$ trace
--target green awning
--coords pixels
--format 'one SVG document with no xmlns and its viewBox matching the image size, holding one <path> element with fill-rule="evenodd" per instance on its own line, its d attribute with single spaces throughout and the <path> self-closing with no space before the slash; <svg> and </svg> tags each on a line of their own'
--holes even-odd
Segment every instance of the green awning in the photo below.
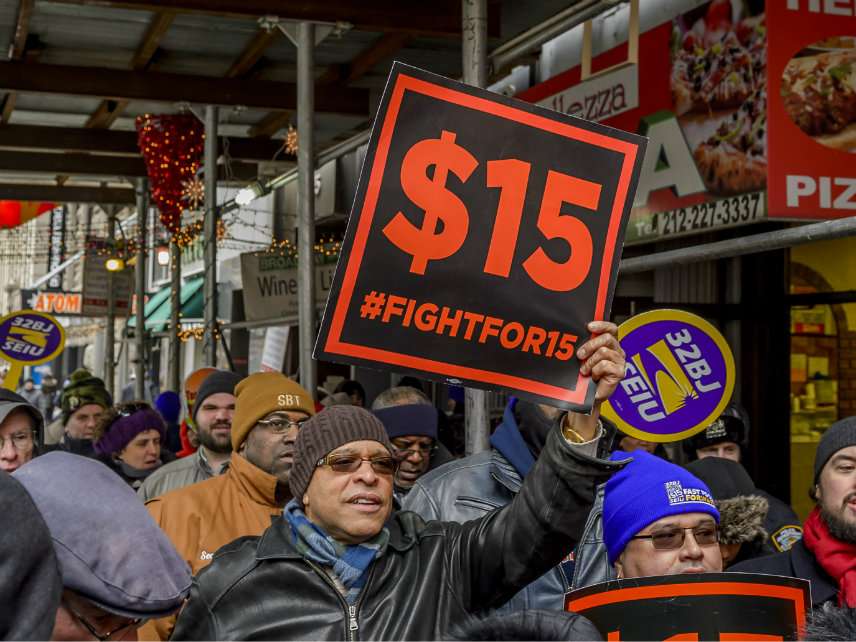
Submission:
<svg viewBox="0 0 856 642">
<path fill-rule="evenodd" d="M 162 288 L 146 302 L 144 310 L 146 330 L 153 332 L 161 332 L 169 323 L 171 312 L 171 285 Z M 197 319 L 203 316 L 204 303 L 202 290 L 205 278 L 199 277 L 183 283 L 181 287 L 181 317 L 188 319 Z M 134 328 L 137 320 L 133 315 L 129 320 L 129 327 Z"/>
</svg>

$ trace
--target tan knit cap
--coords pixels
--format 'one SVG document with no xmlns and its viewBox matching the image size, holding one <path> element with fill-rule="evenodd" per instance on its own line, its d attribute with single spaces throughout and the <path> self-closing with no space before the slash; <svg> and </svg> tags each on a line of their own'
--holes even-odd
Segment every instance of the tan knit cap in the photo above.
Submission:
<svg viewBox="0 0 856 642">
<path fill-rule="evenodd" d="M 241 381 L 235 388 L 236 401 L 231 433 L 233 448 L 236 452 L 246 439 L 248 434 L 255 426 L 258 420 L 277 410 L 290 411 L 303 411 L 311 416 L 315 414 L 314 400 L 307 390 L 294 381 L 277 372 L 254 373 Z"/>
</svg>

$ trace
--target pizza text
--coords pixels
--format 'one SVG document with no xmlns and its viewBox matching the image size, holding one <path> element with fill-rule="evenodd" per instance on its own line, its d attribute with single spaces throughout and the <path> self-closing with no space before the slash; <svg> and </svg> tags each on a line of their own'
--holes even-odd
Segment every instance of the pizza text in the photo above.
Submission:
<svg viewBox="0 0 856 642">
<path fill-rule="evenodd" d="M 817 206 L 822 209 L 847 210 L 856 210 L 856 178 L 822 176 L 816 179 L 810 176 L 798 175 L 787 175 L 786 180 L 787 207 L 798 207 L 807 205 L 802 199 L 811 199 L 810 205 Z"/>
</svg>

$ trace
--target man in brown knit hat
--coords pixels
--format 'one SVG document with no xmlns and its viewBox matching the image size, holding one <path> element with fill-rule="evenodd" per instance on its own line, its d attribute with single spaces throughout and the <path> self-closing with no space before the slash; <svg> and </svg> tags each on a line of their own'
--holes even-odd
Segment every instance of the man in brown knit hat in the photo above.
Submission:
<svg viewBox="0 0 856 642">
<path fill-rule="evenodd" d="M 303 387 L 279 373 L 266 372 L 254 374 L 241 381 L 235 388 L 236 399 L 231 431 L 233 449 L 228 470 L 222 475 L 167 493 L 148 502 L 146 506 L 195 574 L 210 563 L 216 550 L 235 539 L 249 535 L 259 535 L 270 525 L 272 516 L 279 516 L 291 496 L 288 484 L 293 462 L 294 444 L 301 424 L 315 413 L 312 397 Z M 149 622 L 141 631 L 140 639 L 167 639 L 174 623 L 174 617 Z"/>
<path fill-rule="evenodd" d="M 440 639 L 477 618 L 480 611 L 498 606 L 554 566 L 572 550 L 582 530 L 598 484 L 626 463 L 598 457 L 602 429 L 597 418 L 601 402 L 610 396 L 624 375 L 624 354 L 615 338 L 616 326 L 599 321 L 588 326 L 597 336 L 579 349 L 584 371 L 598 383 L 593 415 L 560 413 L 541 453 L 512 503 L 469 523 L 425 522 L 413 512 L 392 511 L 393 483 L 397 462 L 382 422 L 366 410 L 353 406 L 332 406 L 306 422 L 298 434 L 289 484 L 293 495 L 284 512 L 260 537 L 244 538 L 221 549 L 205 572 L 196 576 L 189 599 L 176 624 L 174 640 L 267 639 Z"/>
</svg>

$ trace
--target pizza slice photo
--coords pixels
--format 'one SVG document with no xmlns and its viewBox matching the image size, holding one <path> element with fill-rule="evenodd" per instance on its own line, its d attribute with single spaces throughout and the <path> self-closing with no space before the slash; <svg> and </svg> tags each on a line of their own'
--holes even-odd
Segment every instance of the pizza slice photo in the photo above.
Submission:
<svg viewBox="0 0 856 642">
<path fill-rule="evenodd" d="M 820 144 L 830 148 L 856 154 L 856 48 L 848 48 L 814 55 L 799 56 L 790 60 L 784 70 L 780 91 L 784 107 L 791 120 L 807 135 Z"/>
</svg>

